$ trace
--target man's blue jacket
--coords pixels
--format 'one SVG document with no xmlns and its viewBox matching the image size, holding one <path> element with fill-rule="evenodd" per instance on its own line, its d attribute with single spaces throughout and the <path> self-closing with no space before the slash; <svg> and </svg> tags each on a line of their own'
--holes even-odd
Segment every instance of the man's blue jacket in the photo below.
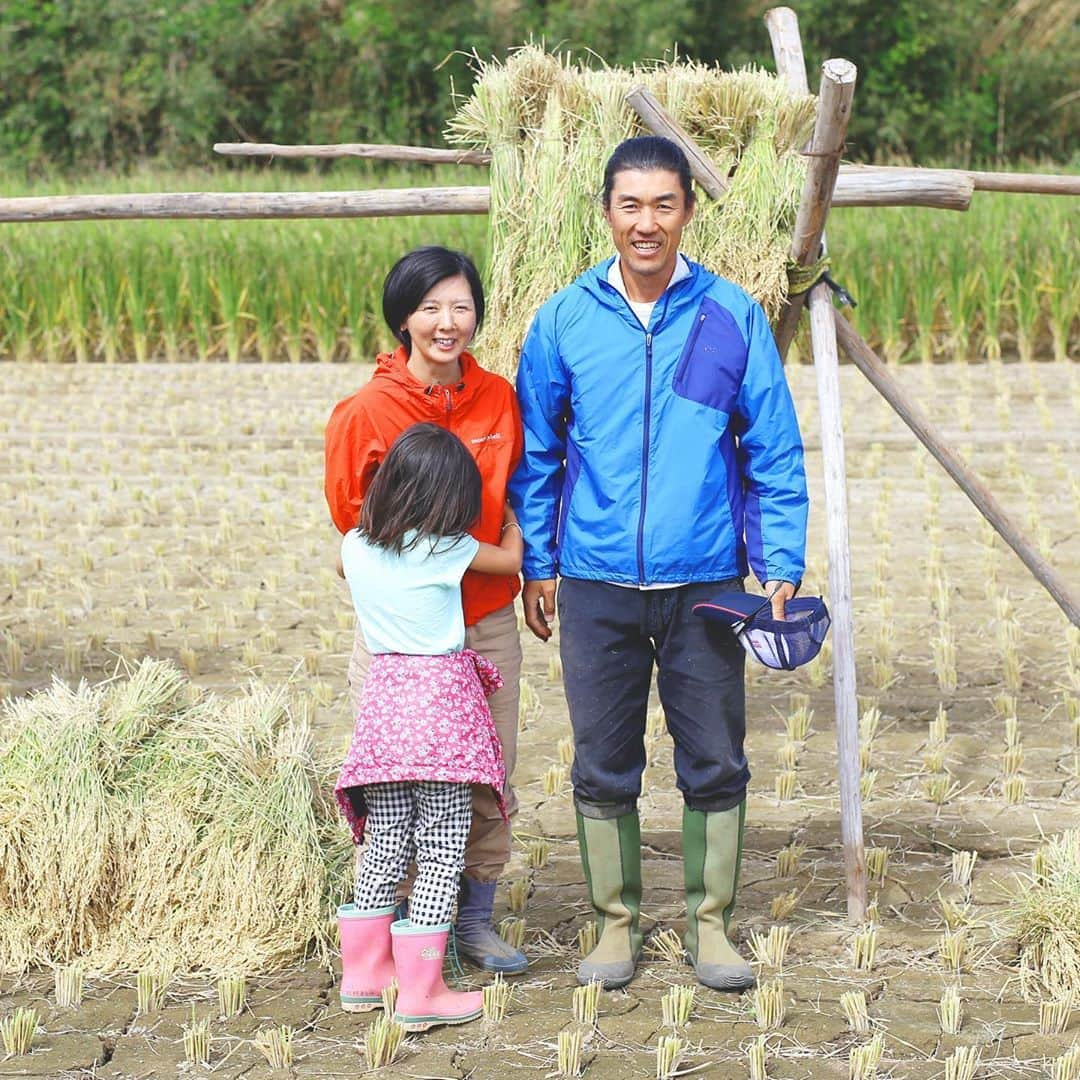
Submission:
<svg viewBox="0 0 1080 1080">
<path fill-rule="evenodd" d="M 691 274 L 670 286 L 656 304 L 645 329 L 624 298 L 607 280 L 611 259 L 588 271 L 542 306 L 529 329 L 521 355 L 516 385 L 524 426 L 524 452 L 509 489 L 525 538 L 525 580 L 562 576 L 636 585 L 673 584 L 746 576 L 748 565 L 760 580 L 802 581 L 808 503 L 800 433 L 780 359 L 763 310 L 745 291 L 687 259 Z"/>
</svg>

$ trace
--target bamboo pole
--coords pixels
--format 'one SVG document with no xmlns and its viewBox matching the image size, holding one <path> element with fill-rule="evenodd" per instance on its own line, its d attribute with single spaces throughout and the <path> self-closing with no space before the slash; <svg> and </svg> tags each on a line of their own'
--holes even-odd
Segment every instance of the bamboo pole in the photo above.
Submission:
<svg viewBox="0 0 1080 1080">
<path fill-rule="evenodd" d="M 309 158 L 324 159 L 355 158 L 440 164 L 488 165 L 492 159 L 489 153 L 474 150 L 435 148 L 401 145 L 355 143 L 298 145 L 265 143 L 215 143 L 212 150 L 220 155 L 246 157 L 267 156 L 285 158 Z"/>
<path fill-rule="evenodd" d="M 936 429 L 906 391 L 890 374 L 885 364 L 840 313 L 834 309 L 836 334 L 845 353 L 889 403 L 920 441 L 971 500 L 975 506 L 1047 591 L 1074 625 L 1080 627 L 1080 598 L 1070 589 L 1068 584 L 1042 556 L 959 454 Z"/>
<path fill-rule="evenodd" d="M 0 199 L 0 222 L 140 219 L 345 218 L 455 214 L 487 214 L 491 195 L 488 187 L 439 187 L 327 192 L 193 193 L 48 196 Z"/>
</svg>

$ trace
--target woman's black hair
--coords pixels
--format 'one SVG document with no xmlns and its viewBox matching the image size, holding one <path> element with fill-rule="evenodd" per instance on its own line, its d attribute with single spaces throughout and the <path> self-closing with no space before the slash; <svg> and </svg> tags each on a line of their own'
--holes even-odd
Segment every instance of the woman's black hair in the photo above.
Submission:
<svg viewBox="0 0 1080 1080">
<path fill-rule="evenodd" d="M 414 529 L 418 535 L 407 544 L 411 548 L 422 538 L 456 537 L 467 531 L 480 515 L 482 482 L 478 467 L 465 445 L 451 432 L 434 423 L 418 423 L 407 428 L 398 435 L 375 474 L 363 502 L 358 529 L 372 544 L 400 554 L 406 548 L 405 535 Z"/>
<path fill-rule="evenodd" d="M 637 137 L 625 140 L 616 147 L 606 165 L 602 198 L 604 208 L 609 209 L 616 174 L 628 170 L 642 171 L 663 170 L 677 173 L 688 205 L 694 204 L 694 196 L 689 162 L 683 150 L 674 142 L 664 137 L 651 135 Z"/>
<path fill-rule="evenodd" d="M 459 275 L 464 276 L 469 284 L 475 308 L 477 331 L 482 324 L 485 308 L 484 292 L 479 274 L 473 261 L 464 253 L 437 246 L 426 246 L 412 250 L 398 260 L 388 273 L 383 285 L 382 304 L 384 319 L 394 335 L 407 349 L 411 348 L 410 334 L 403 328 L 406 320 L 419 306 L 425 295 L 441 281 Z"/>
</svg>

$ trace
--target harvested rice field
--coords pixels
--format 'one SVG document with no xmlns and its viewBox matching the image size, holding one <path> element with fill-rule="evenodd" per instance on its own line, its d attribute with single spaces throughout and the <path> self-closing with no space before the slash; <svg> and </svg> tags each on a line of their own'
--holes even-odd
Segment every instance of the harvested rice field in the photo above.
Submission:
<svg viewBox="0 0 1080 1080">
<path fill-rule="evenodd" d="M 504 1018 L 407 1037 L 380 1076 L 437 1078 L 708 1076 L 712 1078 L 1080 1078 L 1080 832 L 1080 720 L 1080 635 L 853 367 L 841 369 L 848 457 L 866 839 L 873 905 L 865 926 L 846 923 L 828 653 L 796 674 L 755 671 L 749 690 L 751 788 L 735 936 L 760 975 L 757 994 L 675 993 L 696 984 L 674 945 L 683 923 L 678 801 L 661 713 L 650 713 L 643 813 L 646 956 L 628 989 L 600 995 L 595 1018 L 573 990 L 578 941 L 590 923 L 566 774 L 571 748 L 556 651 L 524 634 L 525 664 L 515 855 L 498 908 L 533 960 L 528 974 L 514 979 Z M 322 425 L 333 403 L 366 377 L 366 368 L 341 365 L 147 365 L 2 365 L 0 373 L 0 696 L 21 700 L 58 680 L 95 684 L 147 656 L 173 661 L 182 674 L 177 699 L 233 701 L 253 678 L 287 688 L 296 717 L 312 722 L 316 759 L 333 762 L 350 737 L 344 678 L 353 622 L 345 589 L 333 573 L 334 542 L 321 495 Z M 138 971 L 77 969 L 11 961 L 0 975 L 0 1029 L 5 1049 L 0 1076 L 131 1078 L 198 1076 L 354 1077 L 364 1073 L 368 1018 L 339 1011 L 333 966 L 300 957 L 280 967 L 266 948 L 267 967 L 245 971 L 246 996 L 211 954 L 174 973 L 148 956 Z M 1080 573 L 1080 364 L 990 362 L 893 368 L 1068 581 Z M 814 502 L 807 593 L 825 590 L 824 511 L 813 369 L 788 368 L 804 429 Z M 0 833 L 16 826 L 11 786 L 0 795 Z M 193 935 L 191 949 L 215 947 L 213 934 Z M 278 887 L 253 873 L 249 894 Z M 56 845 L 75 843 L 71 833 L 57 825 Z M 0 720 L 0 749 L 14 712 Z"/>
</svg>

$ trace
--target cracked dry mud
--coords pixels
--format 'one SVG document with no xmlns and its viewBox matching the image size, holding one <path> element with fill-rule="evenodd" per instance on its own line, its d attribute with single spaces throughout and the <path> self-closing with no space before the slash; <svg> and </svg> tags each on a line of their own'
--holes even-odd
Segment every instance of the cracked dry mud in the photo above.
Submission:
<svg viewBox="0 0 1080 1080">
<path fill-rule="evenodd" d="M 913 1080 L 944 1076 L 946 1058 L 958 1045 L 980 1046 L 978 1077 L 1047 1077 L 1049 1061 L 1080 1040 L 1080 1014 L 1061 1035 L 1039 1035 L 1037 998 L 1023 994 L 1006 913 L 1041 838 L 1080 825 L 1075 736 L 1065 697 L 1080 695 L 1080 642 L 1068 643 L 1065 618 L 999 540 L 990 555 L 979 516 L 854 369 L 843 370 L 859 691 L 882 715 L 867 767 L 877 773 L 863 811 L 867 846 L 889 849 L 885 880 L 871 883 L 881 921 L 873 968 L 854 971 L 840 852 L 832 692 L 823 672 L 756 673 L 749 688 L 748 750 L 753 771 L 742 882 L 733 925 L 744 952 L 750 935 L 782 922 L 793 934 L 782 972 L 787 1018 L 768 1038 L 770 1078 L 847 1077 L 849 1050 L 867 1040 L 850 1032 L 838 999 L 849 988 L 865 989 L 874 1028 L 885 1034 L 880 1074 Z M 323 703 L 314 711 L 318 739 L 336 751 L 346 744 L 350 725 L 343 692 L 349 635 L 347 595 L 325 576 L 333 551 L 321 496 L 321 424 L 333 403 L 367 375 L 362 369 L 337 366 L 6 367 L 0 398 L 10 452 L 0 470 L 0 523 L 13 540 L 1 554 L 0 626 L 23 646 L 20 670 L 0 674 L 13 694 L 30 691 L 65 673 L 65 640 L 79 642 L 82 674 L 96 679 L 111 671 L 118 651 L 141 656 L 152 628 L 161 657 L 195 649 L 198 683 L 224 690 L 248 677 L 243 647 L 271 627 L 277 642 L 255 660 L 259 675 L 283 680 L 313 653 L 318 671 L 296 676 Z M 569 726 L 551 650 L 524 635 L 525 672 L 542 705 L 522 733 L 516 782 L 522 804 L 509 880 L 531 876 L 525 945 L 533 964 L 515 986 L 507 1019 L 410 1036 L 386 1076 L 478 1079 L 551 1075 L 559 1032 L 570 1027 L 577 931 L 589 917 L 568 789 L 545 798 L 544 777 Z M 1080 364 L 903 367 L 896 372 L 1068 579 L 1080 569 L 1080 494 L 1072 467 L 1080 440 Z M 0 1075 L 113 1080 L 191 1076 L 207 1071 L 184 1063 L 182 1025 L 217 1011 L 214 986 L 197 975 L 175 981 L 160 1012 L 136 1016 L 134 979 L 88 978 L 82 1006 L 66 1011 L 53 1006 L 51 973 L 37 972 L 0 981 L 0 1014 L 32 1004 L 41 1018 L 33 1053 L 0 1061 Z M 248 1011 L 228 1022 L 213 1019 L 211 1073 L 222 1078 L 271 1076 L 250 1039 L 271 1023 L 296 1027 L 295 1077 L 352 1077 L 364 1072 L 360 1041 L 369 1020 L 337 1009 L 335 975 L 309 963 L 281 973 L 250 973 Z M 652 1077 L 665 989 L 694 983 L 689 968 L 648 953 L 627 991 L 604 994 L 583 1054 L 585 1077 Z M 651 739 L 642 805 L 646 931 L 684 926 L 678 817 L 668 738 Z M 682 1066 L 719 1079 L 748 1076 L 746 1049 L 758 1034 L 751 999 L 698 989 Z M 789 373 L 804 430 L 813 500 L 807 592 L 825 589 L 824 508 L 813 370 L 791 366 Z M 1025 791 L 1014 806 L 1003 795 L 1004 722 L 991 701 L 1008 690 L 999 639 L 1003 618 L 1017 623 L 1021 684 L 1015 692 Z M 774 793 L 792 692 L 809 694 L 812 732 L 798 748 L 796 794 L 783 802 Z M 943 899 L 972 904 L 968 953 L 959 977 L 945 973 L 939 955 Z M 942 751 L 954 790 L 941 806 L 927 798 L 926 741 L 940 703 L 947 709 L 949 737 Z M 945 580 L 955 637 L 957 689 L 941 690 L 934 666 L 938 580 Z M 958 983 L 965 1017 L 959 1035 L 942 1035 L 935 1012 L 943 989 Z M 951 881 L 954 851 L 978 852 L 969 886 Z M 228 608 L 238 620 L 212 647 L 199 634 Z M 777 853 L 792 842 L 804 846 L 793 875 L 777 877 Z M 537 836 L 552 843 L 547 865 L 530 871 L 524 853 Z M 769 905 L 794 888 L 799 900 L 790 915 L 774 920 Z M 237 537 L 230 546 L 215 538 L 223 507 L 231 516 Z M 147 609 L 131 603 L 135 583 L 147 589 Z M 45 591 L 39 609 L 26 605 L 28 589 Z M 879 642 L 883 624 L 893 626 L 891 648 Z M 253 586 L 259 593 L 253 610 L 242 596 Z M 133 540 L 122 529 L 139 519 Z"/>
</svg>

